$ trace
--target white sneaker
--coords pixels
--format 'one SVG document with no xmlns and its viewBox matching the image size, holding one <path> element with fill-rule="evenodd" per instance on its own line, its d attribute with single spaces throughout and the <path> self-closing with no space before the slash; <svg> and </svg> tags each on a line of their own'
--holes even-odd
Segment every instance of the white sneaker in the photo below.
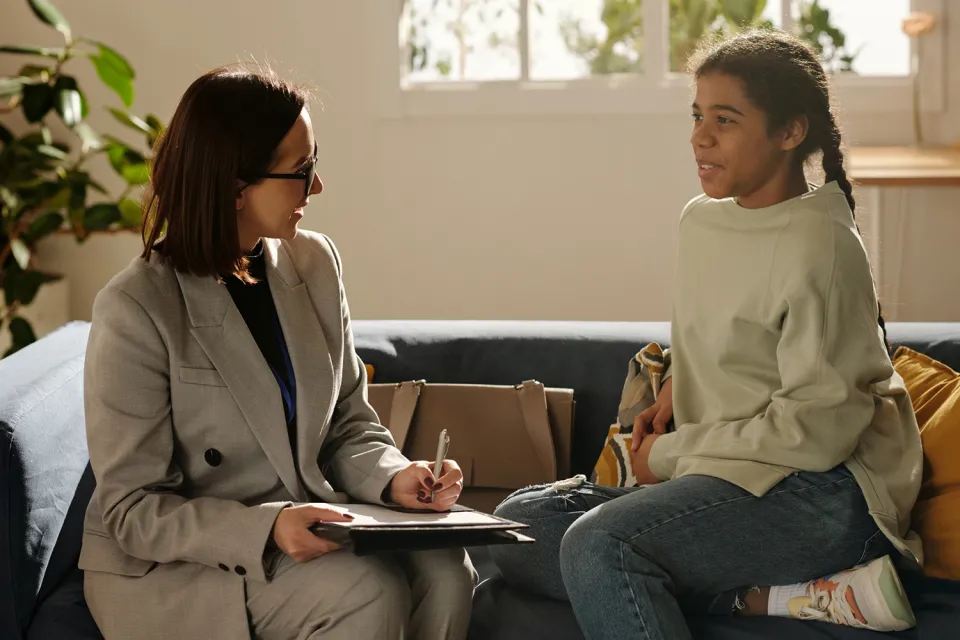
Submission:
<svg viewBox="0 0 960 640">
<path fill-rule="evenodd" d="M 915 626 L 916 622 L 912 609 L 890 557 L 884 556 L 869 563 L 810 582 L 807 586 L 807 595 L 789 599 L 788 606 L 791 616 L 799 619 L 816 620 L 878 631 L 901 631 Z"/>
</svg>

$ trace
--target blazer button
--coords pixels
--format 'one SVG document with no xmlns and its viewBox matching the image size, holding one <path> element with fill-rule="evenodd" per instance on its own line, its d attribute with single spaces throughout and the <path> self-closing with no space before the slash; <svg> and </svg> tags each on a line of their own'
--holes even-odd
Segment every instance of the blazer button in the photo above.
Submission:
<svg viewBox="0 0 960 640">
<path fill-rule="evenodd" d="M 222 563 L 220 563 L 217 567 L 223 571 L 229 571 L 229 567 L 226 565 Z"/>
<path fill-rule="evenodd" d="M 246 574 L 246 569 L 242 566 L 235 566 L 235 571 L 237 574 L 242 576 Z"/>
<path fill-rule="evenodd" d="M 205 461 L 212 467 L 216 467 L 220 465 L 222 461 L 222 456 L 221 452 L 214 448 L 211 448 L 205 451 L 204 456 Z"/>
</svg>

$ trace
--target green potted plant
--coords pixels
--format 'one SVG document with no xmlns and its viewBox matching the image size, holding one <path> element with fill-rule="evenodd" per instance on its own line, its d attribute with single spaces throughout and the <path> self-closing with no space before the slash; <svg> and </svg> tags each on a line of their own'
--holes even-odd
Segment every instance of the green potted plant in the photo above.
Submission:
<svg viewBox="0 0 960 640">
<path fill-rule="evenodd" d="M 43 238 L 56 233 L 70 233 L 80 242 L 95 233 L 137 229 L 141 226 L 140 192 L 149 179 L 149 154 L 164 125 L 153 114 L 140 118 L 129 111 L 134 101 L 134 70 L 123 56 L 102 42 L 74 35 L 65 17 L 47 0 L 28 0 L 29 7 L 38 19 L 57 30 L 63 37 L 63 46 L 50 48 L 15 44 L 0 45 L 0 55 L 17 56 L 25 61 L 15 76 L 0 76 L 0 288 L 4 293 L 0 305 L 0 332 L 9 331 L 10 346 L 3 357 L 36 340 L 35 332 L 21 311 L 33 302 L 41 286 L 57 280 L 62 276 L 41 270 L 36 263 L 36 246 Z M 86 59 L 93 65 L 100 80 L 116 94 L 122 106 L 106 108 L 118 121 L 144 137 L 145 149 L 141 150 L 113 136 L 99 134 L 85 121 L 91 108 L 70 68 L 77 59 Z M 102 153 L 126 185 L 119 194 L 112 194 L 88 172 L 88 161 Z"/>
</svg>

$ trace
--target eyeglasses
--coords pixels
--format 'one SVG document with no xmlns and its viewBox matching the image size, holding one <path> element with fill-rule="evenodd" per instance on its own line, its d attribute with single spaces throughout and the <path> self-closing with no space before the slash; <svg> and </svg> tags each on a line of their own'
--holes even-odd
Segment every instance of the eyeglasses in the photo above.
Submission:
<svg viewBox="0 0 960 640">
<path fill-rule="evenodd" d="M 301 170 L 295 173 L 269 173 L 260 175 L 259 178 L 264 179 L 272 178 L 277 179 L 304 180 L 304 197 L 308 197 L 316 175 L 317 149 L 317 145 L 315 143 L 313 156 L 310 160 Z"/>
</svg>

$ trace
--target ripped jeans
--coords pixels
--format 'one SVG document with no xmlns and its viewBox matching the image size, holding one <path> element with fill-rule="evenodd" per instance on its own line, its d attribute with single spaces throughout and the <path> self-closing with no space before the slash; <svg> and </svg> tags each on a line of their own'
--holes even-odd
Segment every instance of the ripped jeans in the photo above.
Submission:
<svg viewBox="0 0 960 640">
<path fill-rule="evenodd" d="M 868 514 L 865 500 L 851 473 L 842 465 L 826 473 L 793 473 L 759 498 L 726 481 L 702 475 L 687 476 L 655 485 L 630 489 L 602 487 L 578 479 L 517 491 L 497 508 L 496 515 L 531 525 L 526 532 L 537 540 L 536 544 L 493 546 L 490 550 L 506 582 L 554 599 L 569 600 L 587 640 L 621 638 L 644 640 L 687 640 L 691 638 L 684 614 L 732 615 L 750 587 L 794 584 L 833 573 L 890 553 L 893 548 Z"/>
</svg>

